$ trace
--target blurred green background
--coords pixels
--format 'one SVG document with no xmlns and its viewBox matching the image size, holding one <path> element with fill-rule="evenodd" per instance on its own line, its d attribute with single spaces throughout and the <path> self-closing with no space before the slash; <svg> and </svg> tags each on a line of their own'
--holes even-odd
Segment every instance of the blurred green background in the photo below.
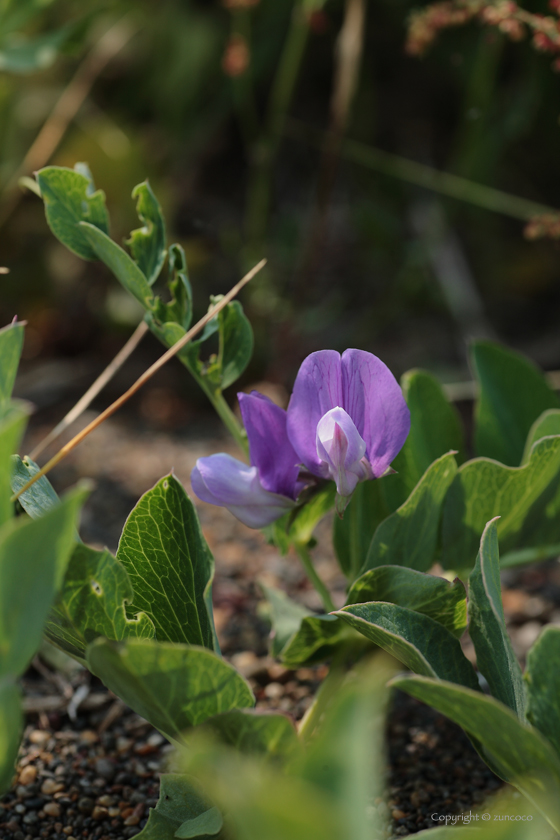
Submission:
<svg viewBox="0 0 560 840">
<path fill-rule="evenodd" d="M 547 369 L 560 368 L 560 252 L 556 240 L 527 241 L 518 205 L 502 196 L 500 213 L 485 208 L 488 196 L 477 183 L 550 207 L 560 207 L 560 77 L 551 70 L 551 56 L 536 53 L 528 42 L 513 44 L 496 31 L 474 24 L 445 32 L 422 60 L 405 54 L 406 24 L 415 0 L 109 0 L 0 0 L 0 263 L 11 270 L 1 277 L 0 318 L 4 324 L 16 315 L 29 323 L 23 372 L 50 360 L 89 361 L 92 374 L 109 361 L 139 321 L 140 313 L 100 263 L 84 263 L 64 249 L 48 231 L 40 200 L 16 181 L 34 169 L 30 148 L 38 156 L 49 146 L 41 127 L 60 127 L 60 144 L 40 162 L 70 166 L 86 160 L 109 202 L 113 237 L 121 242 L 138 223 L 130 193 L 147 176 L 166 211 L 170 238 L 186 247 L 198 314 L 205 312 L 209 294 L 225 292 L 251 264 L 266 255 L 269 266 L 241 298 L 257 333 L 255 357 L 241 385 L 265 379 L 288 387 L 302 358 L 316 348 L 357 346 L 379 354 L 397 374 L 417 365 L 429 368 L 448 380 L 467 377 L 465 343 L 472 335 L 497 337 L 529 355 Z M 375 149 L 462 177 L 463 201 L 420 187 L 399 159 L 380 156 Z M 61 127 L 52 113 L 61 95 L 84 99 Z M 161 350 L 150 336 L 135 356 L 138 370 Z M 184 396 L 205 405 L 176 364 Z M 524 2 L 526 9 L 546 13 L 547 2 Z M 364 146 L 344 145 L 343 136 Z"/>
</svg>

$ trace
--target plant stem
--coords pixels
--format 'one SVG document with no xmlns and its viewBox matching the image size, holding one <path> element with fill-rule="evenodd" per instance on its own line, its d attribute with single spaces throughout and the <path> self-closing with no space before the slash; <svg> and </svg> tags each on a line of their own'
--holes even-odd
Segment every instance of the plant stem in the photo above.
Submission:
<svg viewBox="0 0 560 840">
<path fill-rule="evenodd" d="M 298 734 L 303 743 L 308 743 L 313 735 L 328 703 L 340 687 L 344 679 L 346 671 L 344 660 L 346 655 L 346 645 L 342 645 L 339 649 L 335 651 L 329 673 L 320 686 L 311 705 L 307 710 L 298 727 Z"/>
<path fill-rule="evenodd" d="M 194 377 L 212 404 L 216 412 L 245 455 L 248 455 L 248 443 L 246 434 L 224 397 L 221 391 L 216 392 L 209 389 L 203 379 L 196 376 Z M 193 372 L 189 367 L 191 374 Z"/>
<path fill-rule="evenodd" d="M 294 546 L 308 577 L 321 599 L 326 612 L 329 613 L 336 609 L 329 592 L 326 586 L 319 576 L 316 571 L 310 554 L 306 547 L 303 543 L 295 542 Z"/>
<path fill-rule="evenodd" d="M 290 27 L 275 76 L 270 97 L 265 130 L 256 145 L 254 156 L 254 167 L 248 190 L 246 229 L 250 250 L 260 247 L 265 236 L 270 208 L 271 186 L 273 166 L 284 131 L 286 118 L 301 65 L 309 32 L 309 17 L 304 8 L 304 2 L 298 0 L 293 10 Z"/>
</svg>

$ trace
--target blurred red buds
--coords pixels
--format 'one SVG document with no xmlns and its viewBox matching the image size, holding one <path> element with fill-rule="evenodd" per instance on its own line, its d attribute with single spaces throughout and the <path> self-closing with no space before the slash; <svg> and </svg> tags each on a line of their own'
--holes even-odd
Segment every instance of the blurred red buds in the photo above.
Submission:
<svg viewBox="0 0 560 840">
<path fill-rule="evenodd" d="M 235 78 L 239 77 L 245 73 L 250 63 L 250 52 L 246 41 L 242 36 L 237 34 L 231 37 L 226 47 L 222 60 L 222 68 L 225 74 L 231 78 Z"/>
</svg>

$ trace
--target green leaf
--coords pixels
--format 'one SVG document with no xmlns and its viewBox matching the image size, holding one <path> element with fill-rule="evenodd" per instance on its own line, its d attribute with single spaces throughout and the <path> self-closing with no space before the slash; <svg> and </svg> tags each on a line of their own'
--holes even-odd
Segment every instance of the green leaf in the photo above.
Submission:
<svg viewBox="0 0 560 840">
<path fill-rule="evenodd" d="M 74 541 L 77 515 L 86 495 L 84 489 L 78 489 L 67 495 L 60 505 L 36 520 L 24 518 L 5 523 L 0 530 L 0 675 L 7 674 L 19 675 L 24 671 L 41 642 L 44 624 L 56 593 L 61 585 Z"/>
<path fill-rule="evenodd" d="M 130 640 L 120 643 L 98 639 L 87 648 L 88 668 L 129 706 L 169 738 L 180 740 L 185 730 L 201 723 L 213 716 L 237 708 L 253 706 L 254 698 L 248 685 L 234 668 L 210 651 L 185 645 L 149 640 Z"/>
<path fill-rule="evenodd" d="M 0 677 L 0 796 L 10 788 L 14 774 L 23 728 L 23 717 L 21 706 L 19 689 L 11 676 Z"/>
<path fill-rule="evenodd" d="M 284 758 L 291 757 L 298 752 L 300 745 L 295 728 L 290 718 L 282 714 L 245 709 L 237 709 L 209 719 L 204 725 L 224 743 L 245 754 L 255 754 L 272 758 Z"/>
<path fill-rule="evenodd" d="M 112 272 L 126 290 L 136 298 L 145 309 L 150 310 L 153 305 L 153 296 L 151 288 L 143 272 L 127 253 L 111 239 L 105 232 L 95 225 L 82 220 L 78 225 L 79 229 L 95 258 L 100 259 Z"/>
<path fill-rule="evenodd" d="M 200 737 L 191 739 L 184 761 L 187 769 L 226 816 L 227 836 L 240 840 L 329 840 L 340 840 L 345 836 L 343 819 L 332 796 L 328 796 L 320 787 L 295 776 L 291 776 L 260 759 L 243 755 L 221 744 Z"/>
<path fill-rule="evenodd" d="M 531 427 L 526 442 L 522 461 L 522 465 L 528 463 L 533 445 L 543 437 L 560 435 L 560 409 L 549 409 L 537 418 Z"/>
<path fill-rule="evenodd" d="M 310 616 L 314 615 L 309 609 L 291 599 L 282 591 L 265 585 L 261 583 L 260 586 L 271 608 L 271 620 L 272 628 L 270 636 L 270 654 L 275 657 L 279 656 L 288 642 L 299 630 L 303 619 Z"/>
<path fill-rule="evenodd" d="M 216 807 L 213 807 L 202 814 L 195 818 L 185 821 L 180 827 L 175 834 L 175 838 L 195 838 L 205 836 L 214 836 L 220 832 L 223 826 L 223 819 L 221 813 Z"/>
<path fill-rule="evenodd" d="M 155 809 L 150 809 L 148 821 L 144 829 L 137 836 L 139 840 L 172 840 L 179 835 L 175 834 L 187 821 L 194 820 L 208 812 L 210 805 L 201 795 L 193 779 L 183 774 L 161 774 L 160 797 Z M 193 837 L 208 836 L 194 834 Z"/>
<path fill-rule="evenodd" d="M 219 324 L 219 357 L 218 362 L 220 370 L 220 386 L 222 391 L 234 383 L 244 372 L 252 357 L 254 342 L 252 326 L 244 313 L 241 303 L 237 301 L 233 301 L 220 311 L 218 316 Z M 213 302 L 218 303 L 218 297 Z"/>
<path fill-rule="evenodd" d="M 355 630 L 394 656 L 416 673 L 454 682 L 477 689 L 478 681 L 473 668 L 462 652 L 459 641 L 438 622 L 427 616 L 406 608 L 384 603 L 367 603 L 347 606 L 333 614 L 345 620 Z"/>
<path fill-rule="evenodd" d="M 526 358 L 500 345 L 487 341 L 475 341 L 471 349 L 471 357 L 474 371 L 479 382 L 480 390 L 475 412 L 475 448 L 478 455 L 495 459 L 509 466 L 518 466 L 521 461 L 527 436 L 535 420 L 547 409 L 560 408 L 560 400 L 547 383 L 541 372 Z"/>
<path fill-rule="evenodd" d="M 442 523 L 442 549 L 441 562 L 444 567 L 462 571 L 471 569 L 478 550 L 480 538 L 487 522 L 497 516 L 501 517 L 497 527 L 501 553 L 560 542 L 560 518 L 558 514 L 558 486 L 560 479 L 560 437 L 547 437 L 534 444 L 529 462 L 523 467 L 511 468 L 485 458 L 478 458 L 460 467 L 444 501 Z"/>
<path fill-rule="evenodd" d="M 105 194 L 101 191 L 95 191 L 90 176 L 68 168 L 51 166 L 41 169 L 36 176 L 44 202 L 47 222 L 54 235 L 68 248 L 83 259 L 92 260 L 97 259 L 97 253 L 91 245 L 84 229 L 79 226 L 79 222 L 87 222 L 106 234 L 108 233 L 109 219 L 105 203 Z"/>
<path fill-rule="evenodd" d="M 404 503 L 433 462 L 451 450 L 456 451 L 458 464 L 464 460 L 464 440 L 460 418 L 455 408 L 447 399 L 439 382 L 430 374 L 421 370 L 412 370 L 403 375 L 401 385 L 411 416 L 411 427 L 407 440 L 392 465 L 398 475 L 388 476 L 381 482 L 387 505 L 391 512 Z"/>
<path fill-rule="evenodd" d="M 24 325 L 20 323 L 14 323 L 0 329 L 0 414 L 3 414 L 11 398 L 17 373 L 23 345 L 24 337 Z"/>
<path fill-rule="evenodd" d="M 471 737 L 484 744 L 484 750 L 488 753 L 492 769 L 520 790 L 545 816 L 556 830 L 560 831 L 560 760 L 551 746 L 536 729 L 520 721 L 510 709 L 495 699 L 455 684 L 437 681 L 424 677 L 399 677 L 392 680 L 390 684 L 431 705 L 463 728 Z"/>
<path fill-rule="evenodd" d="M 369 840 L 386 835 L 371 803 L 383 795 L 385 786 L 383 760 L 385 749 L 386 708 L 388 699 L 387 682 L 396 669 L 381 656 L 376 656 L 368 668 L 361 668 L 355 677 L 336 692 L 330 705 L 325 711 L 324 717 L 301 759 L 291 771 L 321 789 L 337 803 L 345 830 L 342 836 L 354 840 Z"/>
<path fill-rule="evenodd" d="M 527 655 L 527 663 L 525 675 L 528 697 L 528 704 L 527 715 L 528 719 L 552 744 L 560 753 L 560 675 L 558 665 L 560 650 L 560 628 L 553 626 L 546 626 Z"/>
<path fill-rule="evenodd" d="M 500 565 L 496 520 L 492 520 L 486 527 L 483 533 L 475 567 L 469 578 L 469 633 L 475 647 L 478 668 L 487 680 L 492 694 L 510 708 L 523 720 L 525 719 L 525 691 L 521 669 L 515 655 L 506 629 L 501 596 Z"/>
<path fill-rule="evenodd" d="M 166 258 L 166 237 L 165 224 L 161 207 L 148 182 L 146 181 L 135 187 L 132 193 L 132 198 L 137 200 L 137 213 L 144 227 L 131 231 L 130 239 L 125 243 L 129 246 L 133 258 L 151 286 L 158 278 Z"/>
<path fill-rule="evenodd" d="M 60 499 L 46 476 L 42 476 L 24 493 L 17 499 L 25 511 L 32 519 L 37 519 L 45 513 L 60 504 Z M 12 460 L 11 487 L 13 493 L 17 493 L 40 469 L 38 465 L 27 456 L 22 459 L 19 455 L 13 455 Z"/>
<path fill-rule="evenodd" d="M 347 603 L 351 605 L 372 601 L 382 601 L 410 609 L 428 616 L 441 624 L 457 638 L 461 637 L 467 625 L 467 613 L 466 590 L 459 579 L 450 582 L 442 578 L 425 574 L 405 567 L 391 566 L 381 566 L 367 572 L 355 582 L 348 594 Z"/>
<path fill-rule="evenodd" d="M 296 668 L 308 664 L 323 661 L 331 656 L 334 650 L 340 643 L 350 639 L 355 635 L 349 631 L 345 624 L 332 615 L 319 615 L 303 618 L 299 629 L 286 645 L 281 654 L 281 661 L 289 668 Z"/>
<path fill-rule="evenodd" d="M 142 613 L 132 618 L 127 617 L 126 608 L 133 601 L 133 592 L 128 575 L 121 563 L 108 550 L 98 551 L 79 543 L 74 549 L 65 576 L 62 588 L 49 615 L 45 629 L 45 635 L 50 642 L 83 663 L 87 646 L 96 638 L 103 637 L 117 641 L 129 638 L 154 638 L 154 627 L 149 617 Z"/>
<path fill-rule="evenodd" d="M 195 507 L 176 478 L 171 474 L 161 480 L 142 497 L 126 521 L 116 555 L 128 573 L 134 592 L 133 608 L 149 616 L 154 625 L 157 640 L 192 644 L 214 649 L 215 645 L 210 595 L 214 568 L 214 560 L 202 533 Z"/>
<path fill-rule="evenodd" d="M 14 506 L 10 499 L 12 495 L 10 485 L 12 470 L 12 454 L 19 446 L 30 410 L 30 406 L 26 404 L 15 402 L 4 406 L 4 410 L 0 417 L 0 525 L 9 522 L 14 514 Z"/>
<path fill-rule="evenodd" d="M 457 465 L 452 452 L 435 461 L 426 472 L 408 499 L 398 510 L 379 525 L 373 537 L 362 572 L 383 565 L 400 565 L 426 572 L 434 564 L 437 543 L 441 509 L 444 498 L 457 472 Z"/>
<path fill-rule="evenodd" d="M 149 324 L 152 331 L 158 334 L 157 321 L 166 326 L 170 322 L 177 335 L 176 339 L 171 336 L 167 340 L 165 329 L 163 334 L 158 336 L 164 343 L 170 346 L 182 337 L 191 324 L 193 311 L 192 291 L 188 276 L 186 258 L 183 247 L 175 243 L 169 247 L 169 278 L 167 284 L 171 297 L 170 303 L 165 303 L 158 299 L 154 316 L 150 316 Z"/>
<path fill-rule="evenodd" d="M 296 512 L 289 526 L 288 533 L 291 542 L 307 545 L 311 539 L 317 525 L 334 506 L 336 491 L 336 486 L 333 482 L 329 482 L 312 495 L 310 499 L 300 508 Z"/>
<path fill-rule="evenodd" d="M 342 518 L 335 516 L 333 524 L 333 542 L 338 561 L 343 572 L 350 582 L 355 581 L 364 565 L 369 547 L 376 529 L 383 520 L 393 512 L 386 504 L 383 488 L 387 479 L 381 481 L 365 481 L 358 484 L 350 502 Z"/>
</svg>

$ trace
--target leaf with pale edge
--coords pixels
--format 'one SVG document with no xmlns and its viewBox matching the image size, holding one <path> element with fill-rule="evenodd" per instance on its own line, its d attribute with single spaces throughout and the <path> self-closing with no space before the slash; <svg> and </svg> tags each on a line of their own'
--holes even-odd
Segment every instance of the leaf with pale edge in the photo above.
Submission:
<svg viewBox="0 0 560 840">
<path fill-rule="evenodd" d="M 492 695 L 509 707 L 523 720 L 525 719 L 525 691 L 521 669 L 513 650 L 506 628 L 501 595 L 500 564 L 496 521 L 492 520 L 486 527 L 483 533 L 475 567 L 469 578 L 469 633 L 475 648 L 478 668 L 487 680 Z"/>
<path fill-rule="evenodd" d="M 467 608 L 465 588 L 459 579 L 450 582 L 442 578 L 422 573 L 405 567 L 389 566 L 381 566 L 367 572 L 355 582 L 348 593 L 347 604 L 351 605 L 374 601 L 379 601 L 391 603 L 408 608 L 428 616 L 441 624 L 456 637 L 460 638 L 467 626 Z"/>
<path fill-rule="evenodd" d="M 158 278 L 166 258 L 166 237 L 165 224 L 161 207 L 148 182 L 147 180 L 135 187 L 132 193 L 132 198 L 137 200 L 137 213 L 144 226 L 132 231 L 126 243 L 129 247 L 133 258 L 151 286 Z"/>
<path fill-rule="evenodd" d="M 479 396 L 475 410 L 475 448 L 478 455 L 489 457 L 509 466 L 518 466 L 521 461 L 527 436 L 535 420 L 547 409 L 560 408 L 560 399 L 549 386 L 541 372 L 526 358 L 503 346 L 487 341 L 477 341 L 472 344 L 471 355 L 474 371 L 480 385 Z"/>
<path fill-rule="evenodd" d="M 314 615 L 314 613 L 299 603 L 291 599 L 282 591 L 265 585 L 261 583 L 260 586 L 270 606 L 270 615 L 272 627 L 270 638 L 270 652 L 272 656 L 279 656 L 289 641 L 299 630 L 303 619 Z"/>
<path fill-rule="evenodd" d="M 37 519 L 45 513 L 60 504 L 60 499 L 46 476 L 41 476 L 29 489 L 19 496 L 18 500 L 25 511 L 32 519 Z M 27 456 L 22 459 L 19 455 L 13 455 L 12 460 L 11 489 L 13 493 L 17 493 L 40 469 L 38 465 Z"/>
<path fill-rule="evenodd" d="M 471 570 L 478 551 L 480 538 L 487 522 L 497 516 L 501 517 L 497 526 L 501 554 L 527 548 L 536 548 L 560 541 L 560 518 L 557 504 L 550 504 L 557 497 L 560 474 L 560 436 L 543 438 L 533 446 L 529 462 L 522 467 L 508 467 L 484 457 L 472 460 L 460 467 L 443 504 L 441 562 L 444 567 L 462 571 Z"/>
<path fill-rule="evenodd" d="M 202 533 L 196 510 L 181 484 L 172 474 L 161 480 L 142 497 L 126 521 L 116 555 L 127 571 L 134 591 L 133 607 L 138 611 L 146 613 L 153 622 L 158 640 L 192 644 L 214 649 L 214 636 L 211 608 L 211 587 L 214 569 L 214 560 Z"/>
<path fill-rule="evenodd" d="M 522 465 L 526 464 L 530 459 L 531 452 L 533 445 L 544 437 L 555 436 L 560 435 L 560 409 L 549 409 L 539 416 L 532 425 L 527 437 L 522 461 Z"/>
<path fill-rule="evenodd" d="M 334 615 L 316 615 L 303 618 L 299 629 L 288 642 L 282 651 L 280 658 L 286 667 L 295 668 L 308 664 L 323 661 L 331 656 L 335 648 L 343 642 L 360 638 Z"/>
<path fill-rule="evenodd" d="M 126 290 L 136 298 L 145 309 L 150 310 L 154 304 L 154 300 L 151 288 L 144 274 L 130 256 L 103 231 L 93 224 L 81 220 L 78 225 L 79 230 L 86 241 L 95 257 L 105 263 Z"/>
<path fill-rule="evenodd" d="M 92 247 L 84 229 L 79 227 L 79 222 L 86 222 L 108 235 L 109 219 L 105 203 L 105 195 L 101 190 L 95 191 L 90 177 L 86 174 L 68 168 L 51 166 L 41 169 L 36 176 L 44 203 L 47 222 L 54 235 L 70 250 L 82 258 L 88 260 L 94 260 L 98 258 L 96 250 Z"/>
<path fill-rule="evenodd" d="M 435 461 L 426 472 L 407 500 L 398 510 L 379 525 L 373 537 L 362 572 L 383 565 L 395 565 L 404 566 L 426 572 L 434 563 L 438 537 L 441 507 L 446 494 L 457 472 L 457 465 L 452 452 Z"/>
<path fill-rule="evenodd" d="M 478 688 L 478 681 L 473 667 L 463 654 L 459 641 L 440 624 L 427 616 L 409 609 L 391 604 L 377 602 L 347 606 L 334 613 L 348 623 L 355 630 L 394 656 L 416 673 L 458 683 L 474 689 Z"/>
<path fill-rule="evenodd" d="M 458 685 L 422 677 L 399 677 L 392 680 L 390 684 L 432 706 L 458 724 L 474 739 L 483 745 L 492 769 L 520 790 L 544 815 L 556 830 L 560 832 L 560 759 L 548 741 L 533 727 L 524 723 L 507 707 L 494 698 Z"/>
<path fill-rule="evenodd" d="M 300 748 L 300 743 L 292 720 L 286 715 L 265 711 L 259 711 L 252 709 L 236 709 L 213 717 L 206 721 L 204 727 L 211 731 L 223 743 L 233 747 L 243 753 L 260 755 L 270 758 L 288 758 L 297 754 Z"/>
<path fill-rule="evenodd" d="M 0 418 L 0 525 L 9 522 L 14 514 L 14 506 L 11 500 L 12 494 L 10 484 L 12 473 L 12 453 L 18 448 L 24 432 L 27 419 L 30 412 L 30 406 L 25 403 L 13 401 L 5 406 Z"/>
<path fill-rule="evenodd" d="M 120 643 L 97 639 L 88 648 L 86 657 L 89 669 L 129 706 L 169 738 L 179 740 L 188 728 L 202 723 L 210 717 L 236 708 L 251 707 L 254 703 L 254 697 L 248 684 L 232 667 L 212 652 L 202 648 L 149 640 L 130 640 Z"/>
<path fill-rule="evenodd" d="M 5 523 L 0 530 L 0 675 L 10 674 L 17 675 L 22 674 L 41 643 L 44 624 L 56 593 L 61 585 L 74 543 L 77 514 L 87 494 L 82 487 L 67 494 L 60 505 L 36 520 L 22 518 Z"/>
<path fill-rule="evenodd" d="M 138 840 L 172 840 L 178 836 L 176 832 L 186 823 L 197 819 L 207 813 L 212 806 L 201 796 L 198 788 L 195 784 L 195 780 L 183 774 L 163 774 L 161 778 L 160 797 L 155 809 L 150 809 L 148 821 L 145 827 L 137 836 Z M 190 834 L 191 837 L 207 838 L 208 834 Z"/>
<path fill-rule="evenodd" d="M 545 627 L 527 655 L 527 663 L 525 675 L 528 697 L 527 717 L 530 722 L 545 735 L 560 754 L 560 672 L 558 666 L 560 651 L 560 627 L 550 626 Z"/>
<path fill-rule="evenodd" d="M 129 638 L 154 638 L 154 626 L 146 614 L 141 613 L 133 618 L 127 617 L 126 606 L 133 601 L 133 592 L 128 575 L 121 563 L 107 550 L 99 551 L 81 544 L 76 544 L 70 560 L 61 590 L 49 615 L 45 629 L 45 635 L 50 642 L 85 664 L 86 647 L 96 638 L 101 637 L 117 641 Z"/>
</svg>

